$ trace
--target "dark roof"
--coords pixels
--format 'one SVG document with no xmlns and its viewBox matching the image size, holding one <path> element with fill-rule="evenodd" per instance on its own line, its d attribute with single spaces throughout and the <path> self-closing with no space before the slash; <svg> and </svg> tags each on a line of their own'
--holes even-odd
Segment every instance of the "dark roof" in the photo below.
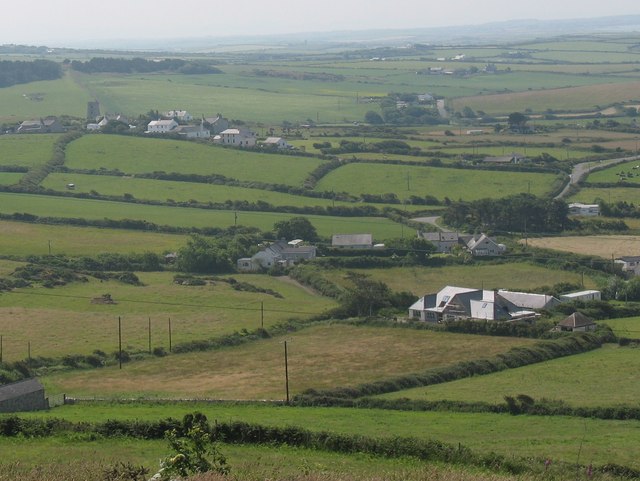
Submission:
<svg viewBox="0 0 640 481">
<path fill-rule="evenodd" d="M 564 327 L 576 328 L 588 326 L 595 325 L 594 321 L 585 315 L 579 312 L 575 312 L 560 322 L 558 325 Z"/>
<path fill-rule="evenodd" d="M 44 388 L 40 382 L 35 378 L 28 379 L 0 386 L 0 401 L 4 401 L 35 392 L 44 390 Z"/>
</svg>

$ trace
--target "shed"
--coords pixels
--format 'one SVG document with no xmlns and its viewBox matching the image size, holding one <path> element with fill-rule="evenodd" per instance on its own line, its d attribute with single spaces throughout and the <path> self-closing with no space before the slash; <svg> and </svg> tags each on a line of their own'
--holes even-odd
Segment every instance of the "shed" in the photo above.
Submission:
<svg viewBox="0 0 640 481">
<path fill-rule="evenodd" d="M 25 411 L 34 411 L 48 409 L 49 407 L 48 401 L 45 397 L 44 386 L 35 378 L 28 379 L 0 386 L 0 413 L 5 413 Z"/>
<path fill-rule="evenodd" d="M 595 330 L 597 326 L 595 322 L 587 316 L 579 312 L 575 312 L 564 319 L 555 326 L 553 330 L 558 331 L 570 331 L 577 332 L 591 331 Z"/>
</svg>

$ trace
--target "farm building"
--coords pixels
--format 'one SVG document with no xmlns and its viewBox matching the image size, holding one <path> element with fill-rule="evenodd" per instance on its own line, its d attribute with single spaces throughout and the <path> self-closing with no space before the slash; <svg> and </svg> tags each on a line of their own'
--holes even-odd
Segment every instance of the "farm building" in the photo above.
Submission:
<svg viewBox="0 0 640 481">
<path fill-rule="evenodd" d="M 631 273 L 634 275 L 640 275 L 640 256 L 624 256 L 617 258 L 614 262 L 621 265 L 622 272 Z"/>
<path fill-rule="evenodd" d="M 513 321 L 534 319 L 537 314 L 531 310 L 522 309 L 502 296 L 499 292 L 488 290 L 449 286 L 447 286 L 437 293 L 424 296 L 414 303 L 409 309 L 409 317 L 429 322 L 441 322 L 449 320 L 472 319 Z"/>
<path fill-rule="evenodd" d="M 587 301 L 597 300 L 601 300 L 601 292 L 597 290 L 586 290 L 565 294 L 560 296 L 560 300 L 563 302 L 580 301 L 586 302 Z"/>
<path fill-rule="evenodd" d="M 459 234 L 454 232 L 445 232 L 440 231 L 436 232 L 429 232 L 419 233 L 418 237 L 426 240 L 432 243 L 435 247 L 437 252 L 450 254 L 455 246 L 460 244 Z"/>
<path fill-rule="evenodd" d="M 210 131 L 205 128 L 203 124 L 198 125 L 182 125 L 177 127 L 174 131 L 177 134 L 188 139 L 199 138 L 210 138 Z"/>
<path fill-rule="evenodd" d="M 193 116 L 185 110 L 171 110 L 163 113 L 163 117 L 170 119 L 176 119 L 181 122 L 189 122 L 193 120 Z"/>
<path fill-rule="evenodd" d="M 487 157 L 482 160 L 486 163 L 501 164 L 518 164 L 527 162 L 529 160 L 525 156 L 517 153 L 513 153 L 501 156 L 493 157 Z"/>
<path fill-rule="evenodd" d="M 312 259 L 316 257 L 316 252 L 317 248 L 314 246 L 307 246 L 301 245 L 302 240 L 295 240 L 288 242 L 284 240 L 279 240 L 261 250 L 250 258 L 242 258 L 237 260 L 237 267 L 240 272 L 248 272 L 257 271 L 261 269 L 268 269 L 277 265 L 290 266 L 301 260 Z"/>
<path fill-rule="evenodd" d="M 286 150 L 294 147 L 284 139 L 280 137 L 269 137 L 261 143 L 264 147 L 276 149 L 281 149 Z"/>
<path fill-rule="evenodd" d="M 538 294 L 503 290 L 499 290 L 498 293 L 503 297 L 507 299 L 518 307 L 528 309 L 550 309 L 561 303 L 560 300 L 553 296 L 545 294 Z"/>
<path fill-rule="evenodd" d="M 158 120 L 149 122 L 146 133 L 157 134 L 162 134 L 172 132 L 178 127 L 178 123 L 172 119 L 170 120 Z"/>
<path fill-rule="evenodd" d="M 336 248 L 355 249 L 368 249 L 373 247 L 372 234 L 334 234 L 332 237 L 332 247 Z"/>
<path fill-rule="evenodd" d="M 600 215 L 600 205 L 596 204 L 571 203 L 570 202 L 569 206 L 569 215 L 588 216 L 596 216 Z"/>
<path fill-rule="evenodd" d="M 1 386 L 0 387 L 0 413 L 43 410 L 49 408 L 48 400 L 45 397 L 44 387 L 36 378 L 32 378 Z"/>
<path fill-rule="evenodd" d="M 230 126 L 229 121 L 223 117 L 219 114 L 214 117 L 205 117 L 204 120 L 205 125 L 210 131 L 212 135 L 216 135 L 229 128 Z"/>
<path fill-rule="evenodd" d="M 506 251 L 506 246 L 497 242 L 485 234 L 475 235 L 462 235 L 452 232 L 428 232 L 426 233 L 418 233 L 418 237 L 429 241 L 435 245 L 437 253 L 451 253 L 453 249 L 456 245 L 460 245 L 468 251 L 474 256 L 498 256 L 503 255 Z"/>
<path fill-rule="evenodd" d="M 29 120 L 22 122 L 16 131 L 16 133 L 22 134 L 27 133 L 62 133 L 66 131 L 65 127 L 60 123 L 57 117 L 50 116 L 43 119 Z"/>
<path fill-rule="evenodd" d="M 575 312 L 564 319 L 555 326 L 553 330 L 556 331 L 565 331 L 580 332 L 591 331 L 595 330 L 597 326 L 595 322 L 585 315 L 579 312 Z"/>
</svg>

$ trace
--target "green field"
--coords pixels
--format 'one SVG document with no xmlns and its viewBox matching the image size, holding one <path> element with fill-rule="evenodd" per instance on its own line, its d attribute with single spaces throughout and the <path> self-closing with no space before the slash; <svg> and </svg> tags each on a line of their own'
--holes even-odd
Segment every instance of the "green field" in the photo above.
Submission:
<svg viewBox="0 0 640 481">
<path fill-rule="evenodd" d="M 0 172 L 0 185 L 5 185 L 5 186 L 17 184 L 24 175 L 23 173 L 12 173 Z"/>
<path fill-rule="evenodd" d="M 188 228 L 219 227 L 223 228 L 233 226 L 236 219 L 234 211 L 226 211 L 190 208 L 155 206 L 129 203 L 24 194 L 0 193 L 0 213 L 9 214 L 26 212 L 37 216 L 94 219 L 138 219 L 161 225 Z M 306 217 L 314 224 L 320 236 L 329 237 L 335 233 L 353 233 L 366 232 L 371 233 L 377 241 L 402 236 L 402 226 L 385 218 L 371 217 L 339 217 L 310 215 Z M 237 211 L 237 225 L 256 227 L 264 231 L 272 231 L 274 223 L 296 216 L 295 214 L 264 212 Z"/>
<path fill-rule="evenodd" d="M 384 379 L 409 372 L 420 372 L 430 368 L 505 352 L 512 347 L 530 344 L 533 340 L 514 338 L 495 338 L 404 329 L 358 327 L 343 325 L 322 325 L 305 329 L 288 335 L 289 386 L 292 394 L 311 388 L 328 388 L 345 385 L 352 385 Z M 120 371 L 117 367 L 100 369 L 98 377 L 95 370 L 54 374 L 42 379 L 50 392 L 63 392 L 75 396 L 123 397 L 154 396 L 180 398 L 186 395 L 191 398 L 253 399 L 284 399 L 283 380 L 283 338 L 274 338 L 237 347 L 212 352 L 184 354 L 132 363 Z M 306 303 L 292 309 L 310 311 L 313 305 Z M 256 323 L 245 322 L 246 327 L 257 327 Z"/>
<path fill-rule="evenodd" d="M 324 191 L 349 192 L 354 194 L 369 193 L 394 193 L 402 200 L 414 195 L 420 196 L 431 195 L 439 199 L 449 198 L 453 200 L 476 200 L 482 198 L 497 198 L 529 191 L 533 194 L 542 196 L 551 193 L 558 176 L 551 174 L 511 172 L 503 171 L 486 171 L 467 169 L 460 169 L 353 163 L 336 169 L 321 179 L 315 190 Z M 473 188 L 464 187 L 473 185 Z"/>
<path fill-rule="evenodd" d="M 263 154 L 235 149 L 184 141 L 107 135 L 86 135 L 67 146 L 67 159 L 64 166 L 72 169 L 119 170 L 127 174 L 150 173 L 158 171 L 173 173 L 207 175 L 216 174 L 239 180 L 255 181 L 299 186 L 313 169 L 322 163 L 320 159 L 272 154 Z"/>
<path fill-rule="evenodd" d="M 608 203 L 625 202 L 636 204 L 636 205 L 640 203 L 640 188 L 616 187 L 607 188 L 591 187 L 582 188 L 568 199 L 570 202 L 596 203 L 599 199 Z"/>
<path fill-rule="evenodd" d="M 640 339 L 640 317 L 627 317 L 629 318 L 612 319 L 608 319 L 602 322 L 613 329 L 616 334 L 621 337 L 625 337 L 635 339 Z"/>
<path fill-rule="evenodd" d="M 548 456 L 555 462 L 575 463 L 577 451 L 581 450 L 581 463 L 603 464 L 611 462 L 640 468 L 640 463 L 634 450 L 628 447 L 640 444 L 640 423 L 636 421 L 606 421 L 582 418 L 427 412 L 404 412 L 369 409 L 315 408 L 276 408 L 255 405 L 235 406 L 204 404 L 157 405 L 137 404 L 106 404 L 63 406 L 52 410 L 49 415 L 77 421 L 94 421 L 112 419 L 156 419 L 171 416 L 179 418 L 184 414 L 196 410 L 204 413 L 210 419 L 222 422 L 242 421 L 277 426 L 299 426 L 314 430 L 376 437 L 397 435 L 439 440 L 456 445 L 460 443 L 474 450 L 487 453 L 492 451 L 510 457 L 537 458 L 541 464 Z"/>
<path fill-rule="evenodd" d="M 618 183 L 621 179 L 621 173 L 624 174 L 622 181 L 630 183 L 638 183 L 640 180 L 640 169 L 636 166 L 640 165 L 640 160 L 635 160 L 623 163 L 591 173 L 587 178 L 586 181 L 592 183 Z"/>
<path fill-rule="evenodd" d="M 101 253 L 133 253 L 152 252 L 157 253 L 174 252 L 187 243 L 187 235 L 166 234 L 118 229 L 108 229 L 54 225 L 47 225 L 6 221 L 0 221 L 0 229 L 3 233 L 0 237 L 0 252 L 4 255 L 25 257 L 29 255 L 44 255 L 49 253 L 49 246 L 52 254 L 65 254 L 69 256 L 75 256 L 84 255 L 91 256 Z"/>
<path fill-rule="evenodd" d="M 640 358 L 635 348 L 623 348 L 613 345 L 606 345 L 602 348 L 585 353 L 478 377 L 469 378 L 442 384 L 387 394 L 380 396 L 387 398 L 403 398 L 429 400 L 453 400 L 457 401 L 499 403 L 504 402 L 504 396 L 528 395 L 536 399 L 561 400 L 572 406 L 596 406 L 637 405 L 637 385 L 633 380 L 640 366 Z"/>
<path fill-rule="evenodd" d="M 438 291 L 447 285 L 462 286 L 472 288 L 520 290 L 529 290 L 562 282 L 581 283 L 581 277 L 579 273 L 546 268 L 526 263 L 508 263 L 465 266 L 429 267 L 416 266 L 400 268 L 355 270 L 385 283 L 394 291 L 407 291 L 419 296 Z M 326 274 L 332 281 L 346 284 L 346 271 L 332 271 Z M 596 288 L 595 282 L 585 276 L 585 288 Z"/>
<path fill-rule="evenodd" d="M 268 327 L 290 318 L 309 318 L 337 305 L 333 300 L 313 294 L 295 284 L 273 277 L 261 275 L 234 275 L 237 279 L 265 289 L 271 289 L 281 294 L 283 299 L 272 295 L 233 290 L 228 283 L 220 282 L 204 286 L 184 286 L 173 283 L 173 272 L 160 273 L 137 273 L 143 286 L 134 286 L 114 281 L 102 281 L 91 278 L 86 282 L 77 282 L 53 289 L 39 287 L 15 289 L 0 296 L 0 331 L 4 337 L 4 361 L 16 361 L 27 357 L 27 342 L 31 343 L 32 356 L 61 356 L 71 353 L 88 354 L 97 349 L 110 353 L 117 349 L 118 317 L 122 319 L 123 349 L 130 351 L 146 351 L 148 347 L 148 324 L 151 319 L 152 346 L 168 348 L 168 319 L 171 318 L 174 344 L 228 334 L 243 329 L 253 330 L 261 326 L 261 302 L 264 309 L 264 326 Z M 113 305 L 93 304 L 92 299 L 100 297 L 108 292 L 117 303 Z"/>
<path fill-rule="evenodd" d="M 31 167 L 40 165 L 46 162 L 52 157 L 54 144 L 59 137 L 59 134 L 42 134 L 38 135 L 0 135 L 0 165 L 9 166 L 22 166 Z M 0 89 L 1 96 L 2 89 Z"/>
</svg>

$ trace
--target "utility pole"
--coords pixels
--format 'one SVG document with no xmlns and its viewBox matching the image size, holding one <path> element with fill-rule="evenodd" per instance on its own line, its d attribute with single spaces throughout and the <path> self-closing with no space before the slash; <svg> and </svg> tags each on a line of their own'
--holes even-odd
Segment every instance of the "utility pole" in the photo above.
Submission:
<svg viewBox="0 0 640 481">
<path fill-rule="evenodd" d="M 31 344 L 29 340 L 28 343 L 28 361 L 31 361 Z"/>
<path fill-rule="evenodd" d="M 264 303 L 265 302 L 261 301 L 261 328 L 264 329 Z"/>
<path fill-rule="evenodd" d="M 122 341 L 121 322 L 121 318 L 119 315 L 118 320 L 118 348 L 119 356 L 118 354 L 119 362 L 119 369 L 122 369 Z"/>
<path fill-rule="evenodd" d="M 288 365 L 288 359 L 287 342 L 285 339 L 284 344 L 284 349 L 285 371 L 285 378 L 286 400 L 286 404 L 288 405 L 290 401 L 289 392 L 289 386 Z"/>
<path fill-rule="evenodd" d="M 148 348 L 150 355 L 152 351 L 151 330 L 151 319 L 149 316 L 148 321 Z"/>
<path fill-rule="evenodd" d="M 48 254 L 51 255 L 51 240 L 48 240 Z"/>
<path fill-rule="evenodd" d="M 0 335 L 0 363 L 4 362 L 3 361 L 3 335 Z"/>
<path fill-rule="evenodd" d="M 171 320 L 169 317 L 168 322 L 168 326 L 169 352 L 172 352 L 172 335 Z"/>
</svg>

